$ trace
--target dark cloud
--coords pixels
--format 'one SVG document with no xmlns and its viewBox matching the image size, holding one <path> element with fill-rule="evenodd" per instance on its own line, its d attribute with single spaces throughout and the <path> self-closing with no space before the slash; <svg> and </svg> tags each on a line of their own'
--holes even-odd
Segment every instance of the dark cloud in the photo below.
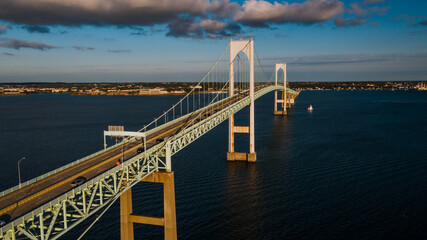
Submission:
<svg viewBox="0 0 427 240">
<path fill-rule="evenodd" d="M 126 28 L 128 28 L 135 31 L 135 32 L 130 33 L 130 35 L 139 36 L 147 36 L 147 32 L 141 27 L 135 26 L 126 26 Z"/>
<path fill-rule="evenodd" d="M 108 52 L 113 53 L 124 53 L 131 52 L 131 50 L 125 50 L 127 49 L 122 50 L 118 49 L 119 50 L 110 50 L 109 48 Z"/>
<path fill-rule="evenodd" d="M 0 39 L 0 47 L 12 48 L 15 49 L 19 50 L 21 48 L 29 48 L 39 50 L 46 50 L 60 48 L 55 46 L 50 45 L 40 42 L 36 42 L 21 40 L 17 39 L 1 38 Z"/>
<path fill-rule="evenodd" d="M 367 4 L 382 3 L 386 1 L 387 0 L 364 0 L 363 3 L 363 4 Z"/>
<path fill-rule="evenodd" d="M 291 4 L 284 2 L 283 4 L 276 2 L 272 3 L 265 1 L 250 0 L 245 2 L 242 7 L 242 11 L 239 11 L 233 18 L 234 21 L 246 25 L 254 27 L 267 27 L 272 23 L 278 24 L 287 23 L 295 23 L 312 24 L 327 21 L 344 12 L 343 2 L 335 0 L 308 0 L 304 2 Z"/>
<path fill-rule="evenodd" d="M 26 29 L 28 32 L 33 33 L 50 33 L 50 29 L 49 28 L 45 26 L 30 25 L 26 25 L 22 27 L 22 29 Z"/>
<path fill-rule="evenodd" d="M 71 47 L 77 50 L 84 51 L 89 50 L 93 50 L 96 48 L 92 47 L 90 47 L 76 46 Z"/>
<path fill-rule="evenodd" d="M 5 25 L 0 25 L 0 35 L 5 33 L 7 29 L 11 29 L 12 28 L 10 24 L 3 24 Z"/>
<path fill-rule="evenodd" d="M 206 20 L 198 21 L 192 18 L 177 18 L 168 25 L 169 30 L 166 34 L 166 36 L 178 37 L 201 38 L 220 39 L 229 37 L 233 36 L 238 37 L 251 37 L 248 35 L 241 35 L 241 28 L 239 25 L 230 23 L 217 21 L 208 19 Z"/>
<path fill-rule="evenodd" d="M 88 1 L 80 0 L 0 0 L 0 19 L 18 24 L 25 24 L 24 28 L 30 32 L 45 33 L 50 33 L 49 26 L 115 26 L 119 28 L 128 28 L 133 30 L 130 35 L 146 36 L 156 32 L 152 30 L 145 30 L 141 27 L 154 27 L 164 23 L 167 27 L 166 36 L 176 37 L 205 38 L 215 39 L 229 37 L 246 37 L 242 33 L 242 26 L 259 27 L 274 29 L 269 25 L 291 23 L 308 25 L 328 21 L 337 17 L 346 11 L 350 14 L 356 15 L 356 19 L 362 19 L 372 14 L 384 14 L 389 7 L 379 7 L 371 4 L 381 3 L 385 0 L 365 0 L 351 4 L 347 10 L 341 0 L 301 0 L 291 4 L 286 1 L 276 1 L 272 3 L 266 0 L 246 0 L 242 3 L 232 2 L 228 0 L 160 0 L 156 1 L 144 0 L 92 0 Z M 335 20 L 337 25 L 353 26 L 361 24 L 362 20 Z"/>
<path fill-rule="evenodd" d="M 167 35 L 165 36 L 180 37 L 199 37 L 203 35 L 202 30 L 197 27 L 196 20 L 195 20 L 191 18 L 177 18 L 168 24 L 169 32 L 165 34 Z"/>
<path fill-rule="evenodd" d="M 344 27 L 355 26 L 362 25 L 366 24 L 366 21 L 363 19 L 354 18 L 352 19 L 344 19 L 341 17 L 337 17 L 334 21 L 335 26 L 340 27 Z"/>
<path fill-rule="evenodd" d="M 38 25 L 59 25 L 70 26 L 93 25 L 139 25 L 143 26 L 166 23 L 181 14 L 199 15 L 204 14 L 209 4 L 209 0 L 172 0 L 150 1 L 118 0 L 112 0 L 106 1 L 102 0 L 80 1 L 49 0 L 15 0 L 11 1 L 7 0 L 0 0 L 0 19 L 11 21 L 19 24 Z"/>
<path fill-rule="evenodd" d="M 418 25 L 425 26 L 427 26 L 427 20 L 426 20 L 419 22 Z"/>
<path fill-rule="evenodd" d="M 16 55 L 11 53 L 5 52 L 2 53 L 5 55 L 10 56 L 14 56 Z"/>
</svg>

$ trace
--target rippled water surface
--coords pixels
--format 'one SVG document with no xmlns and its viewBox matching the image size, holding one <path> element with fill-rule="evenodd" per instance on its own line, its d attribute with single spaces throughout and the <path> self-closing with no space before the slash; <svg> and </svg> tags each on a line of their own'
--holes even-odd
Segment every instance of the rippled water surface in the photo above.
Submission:
<svg viewBox="0 0 427 240">
<path fill-rule="evenodd" d="M 419 239 L 427 239 L 427 92 L 379 91 L 306 91 L 301 93 L 289 115 L 284 117 L 273 116 L 272 93 L 256 100 L 256 148 L 258 161 L 254 164 L 226 161 L 228 124 L 225 122 L 173 157 L 173 169 L 175 173 L 175 182 L 178 235 L 180 239 Z M 134 97 L 79 96 L 61 95 L 0 96 L 0 191 L 18 183 L 16 160 L 27 157 L 21 164 L 23 180 L 27 180 L 101 149 L 103 143 L 102 132 L 109 125 L 124 125 L 126 130 L 137 130 L 178 100 L 179 96 Z M 142 183 L 133 188 L 134 213 L 162 217 L 162 189 L 160 184 Z M 86 235 L 83 239 L 119 239 L 119 206 L 117 202 Z M 136 239 L 162 239 L 164 228 L 134 224 Z M 248 136 L 240 133 L 236 138 L 236 151 L 248 151 Z M 63 237 L 63 239 L 76 239 L 90 222 L 86 222 Z M 248 109 L 237 113 L 237 125 L 247 125 Z M 315 109 L 311 114 L 306 110 L 311 103 Z"/>
</svg>

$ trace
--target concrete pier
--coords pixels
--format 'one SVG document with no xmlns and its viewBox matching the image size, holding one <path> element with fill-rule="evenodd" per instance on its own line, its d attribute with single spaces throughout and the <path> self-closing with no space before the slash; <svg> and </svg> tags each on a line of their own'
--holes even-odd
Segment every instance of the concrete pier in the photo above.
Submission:
<svg viewBox="0 0 427 240">
<path fill-rule="evenodd" d="M 227 152 L 227 161 L 243 161 L 252 162 L 256 162 L 256 153 L 250 153 L 232 152 Z"/>
</svg>

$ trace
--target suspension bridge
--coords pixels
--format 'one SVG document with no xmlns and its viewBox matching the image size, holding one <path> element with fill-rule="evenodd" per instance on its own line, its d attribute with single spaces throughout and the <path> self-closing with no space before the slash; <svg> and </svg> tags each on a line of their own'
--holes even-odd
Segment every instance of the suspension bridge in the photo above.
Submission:
<svg viewBox="0 0 427 240">
<path fill-rule="evenodd" d="M 175 203 L 174 176 L 172 169 L 172 156 L 224 121 L 229 119 L 228 152 L 223 155 L 229 161 L 241 161 L 256 162 L 255 141 L 255 109 L 254 100 L 274 90 L 274 115 L 285 115 L 299 93 L 287 87 L 286 74 L 286 63 L 275 63 L 274 72 L 269 79 L 254 48 L 254 40 L 235 41 L 231 40 L 215 63 L 204 77 L 192 88 L 190 92 L 170 108 L 138 131 L 126 131 L 122 128 L 112 128 L 104 132 L 104 149 L 60 168 L 6 190 L 0 193 L 0 217 L 3 225 L 0 229 L 0 239 L 9 240 L 26 239 L 39 240 L 58 239 L 71 229 L 96 213 L 97 215 L 91 226 L 107 211 L 110 206 L 120 199 L 121 240 L 133 239 L 133 223 L 158 225 L 164 227 L 165 239 L 177 239 Z M 133 214 L 131 188 L 141 181 L 163 183 L 164 203 L 164 217 L 154 217 Z M 249 134 L 249 152 L 235 152 L 235 133 Z M 249 117 L 247 126 L 234 126 L 234 114 L 249 105 Z M 107 147 L 106 137 L 121 137 L 123 141 Z M 71 184 L 79 176 L 87 180 L 82 185 Z"/>
</svg>

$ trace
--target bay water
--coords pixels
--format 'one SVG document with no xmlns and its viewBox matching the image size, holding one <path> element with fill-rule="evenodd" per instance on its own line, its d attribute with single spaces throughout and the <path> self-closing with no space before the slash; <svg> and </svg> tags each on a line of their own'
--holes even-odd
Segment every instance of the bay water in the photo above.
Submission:
<svg viewBox="0 0 427 240">
<path fill-rule="evenodd" d="M 256 163 L 226 162 L 228 123 L 224 122 L 185 149 L 173 156 L 172 167 L 175 174 L 175 184 L 178 239 L 413 239 L 427 239 L 427 92 L 401 91 L 302 91 L 287 116 L 273 116 L 273 93 L 267 94 L 256 101 Z M 51 94 L 47 95 L 0 96 L 0 192 L 18 184 L 17 160 L 26 157 L 21 163 L 22 182 L 38 176 L 97 151 L 103 148 L 103 131 L 110 125 L 124 125 L 126 130 L 137 130 L 162 113 L 178 100 L 181 96 L 74 96 L 67 94 Z M 163 216 L 162 184 L 141 183 L 132 188 L 134 212 L 142 215 Z M 82 239 L 120 239 L 120 223 L 119 202 L 116 202 Z M 163 227 L 135 224 L 135 239 L 163 239 Z M 236 134 L 236 151 L 247 152 L 249 142 L 247 134 Z M 62 237 L 62 239 L 76 239 L 93 220 L 95 216 Z M 247 125 L 249 112 L 247 107 L 236 115 L 236 125 Z M 307 112 L 308 105 L 313 105 L 314 112 Z"/>
</svg>

